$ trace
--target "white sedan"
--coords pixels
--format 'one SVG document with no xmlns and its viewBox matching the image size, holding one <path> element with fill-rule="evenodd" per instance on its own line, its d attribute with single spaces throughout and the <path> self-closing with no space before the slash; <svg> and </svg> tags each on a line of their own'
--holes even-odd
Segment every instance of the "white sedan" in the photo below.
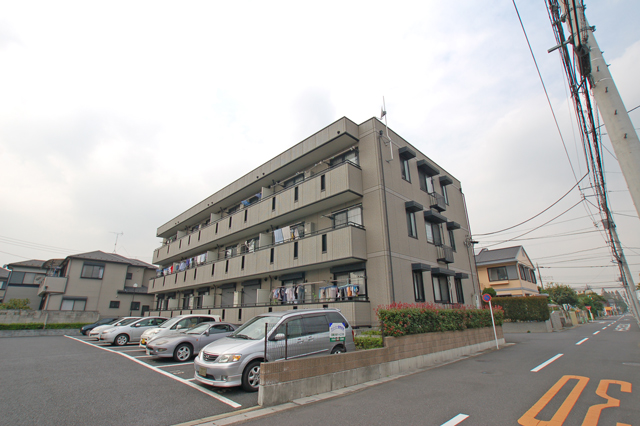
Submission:
<svg viewBox="0 0 640 426">
<path fill-rule="evenodd" d="M 150 328 L 155 327 L 166 321 L 167 317 L 145 317 L 124 325 L 110 328 L 101 332 L 99 340 L 102 342 L 111 343 L 112 345 L 123 346 L 130 342 L 135 342 L 139 341 L 141 336 L 144 331 Z"/>
</svg>

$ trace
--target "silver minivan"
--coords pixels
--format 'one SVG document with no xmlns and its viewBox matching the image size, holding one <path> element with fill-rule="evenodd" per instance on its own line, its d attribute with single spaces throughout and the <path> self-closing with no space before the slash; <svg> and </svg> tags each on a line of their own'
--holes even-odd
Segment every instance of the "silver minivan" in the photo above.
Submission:
<svg viewBox="0 0 640 426">
<path fill-rule="evenodd" d="M 247 322 L 229 336 L 218 340 L 204 347 L 194 361 L 195 374 L 194 379 L 201 383 L 218 387 L 242 386 L 246 391 L 258 391 L 261 362 L 265 362 L 265 347 L 267 361 L 355 351 L 354 331 L 338 309 L 299 309 L 290 311 L 266 313 L 256 316 Z M 344 338 L 331 338 L 330 329 L 344 331 Z"/>
</svg>

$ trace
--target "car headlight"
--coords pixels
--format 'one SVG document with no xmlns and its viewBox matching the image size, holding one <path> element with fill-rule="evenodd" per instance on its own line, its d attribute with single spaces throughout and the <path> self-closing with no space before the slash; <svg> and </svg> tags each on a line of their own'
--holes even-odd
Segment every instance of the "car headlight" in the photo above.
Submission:
<svg viewBox="0 0 640 426">
<path fill-rule="evenodd" d="M 239 361 L 242 355 L 240 354 L 224 354 L 219 357 L 218 362 L 220 363 L 224 363 L 235 362 Z"/>
<path fill-rule="evenodd" d="M 158 333 L 161 330 L 150 330 L 147 332 L 145 332 L 145 335 L 152 336 Z"/>
</svg>

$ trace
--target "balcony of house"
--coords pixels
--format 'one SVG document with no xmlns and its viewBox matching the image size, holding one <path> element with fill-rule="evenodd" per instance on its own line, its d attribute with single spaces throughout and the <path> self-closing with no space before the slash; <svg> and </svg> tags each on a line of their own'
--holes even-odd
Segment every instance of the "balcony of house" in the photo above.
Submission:
<svg viewBox="0 0 640 426">
<path fill-rule="evenodd" d="M 430 208 L 437 210 L 438 212 L 442 212 L 446 210 L 446 202 L 445 197 L 441 194 L 434 192 L 433 192 L 429 194 L 430 202 Z"/>
<path fill-rule="evenodd" d="M 151 281 L 150 294 L 171 290 L 187 289 L 206 284 L 215 285 L 281 274 L 307 270 L 320 263 L 324 268 L 352 262 L 366 260 L 366 231 L 362 226 L 348 222 L 339 227 L 305 233 L 265 245 L 261 244 L 246 251 L 225 251 L 220 258 L 198 265 L 197 263 L 176 272 L 168 273 Z"/>
<path fill-rule="evenodd" d="M 165 265 L 182 258 L 194 256 L 206 251 L 258 233 L 271 226 L 276 227 L 284 222 L 295 220 L 319 209 L 318 203 L 322 203 L 322 208 L 329 208 L 359 199 L 362 195 L 362 173 L 359 166 L 349 161 L 344 162 L 317 173 L 305 172 L 293 177 L 294 185 L 278 184 L 271 188 L 263 188 L 262 192 L 247 200 L 243 200 L 220 214 L 212 213 L 210 219 L 206 225 L 195 226 L 188 230 L 178 232 L 175 238 L 171 238 L 161 247 L 154 250 L 153 263 Z"/>
<path fill-rule="evenodd" d="M 453 248 L 445 245 L 439 245 L 441 246 L 437 246 L 437 261 L 439 262 L 443 262 L 449 264 L 454 262 L 454 252 Z"/>
<path fill-rule="evenodd" d="M 39 286 L 37 295 L 41 296 L 45 294 L 62 294 L 66 291 L 67 277 L 60 277 L 46 276 Z"/>
</svg>

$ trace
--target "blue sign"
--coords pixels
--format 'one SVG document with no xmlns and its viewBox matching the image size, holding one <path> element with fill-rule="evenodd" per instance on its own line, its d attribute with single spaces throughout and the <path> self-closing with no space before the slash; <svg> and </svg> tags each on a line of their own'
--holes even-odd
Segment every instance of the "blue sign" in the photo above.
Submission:
<svg viewBox="0 0 640 426">
<path fill-rule="evenodd" d="M 491 301 L 492 298 L 490 294 L 484 294 L 482 297 L 483 301 L 487 302 L 487 303 Z"/>
</svg>

